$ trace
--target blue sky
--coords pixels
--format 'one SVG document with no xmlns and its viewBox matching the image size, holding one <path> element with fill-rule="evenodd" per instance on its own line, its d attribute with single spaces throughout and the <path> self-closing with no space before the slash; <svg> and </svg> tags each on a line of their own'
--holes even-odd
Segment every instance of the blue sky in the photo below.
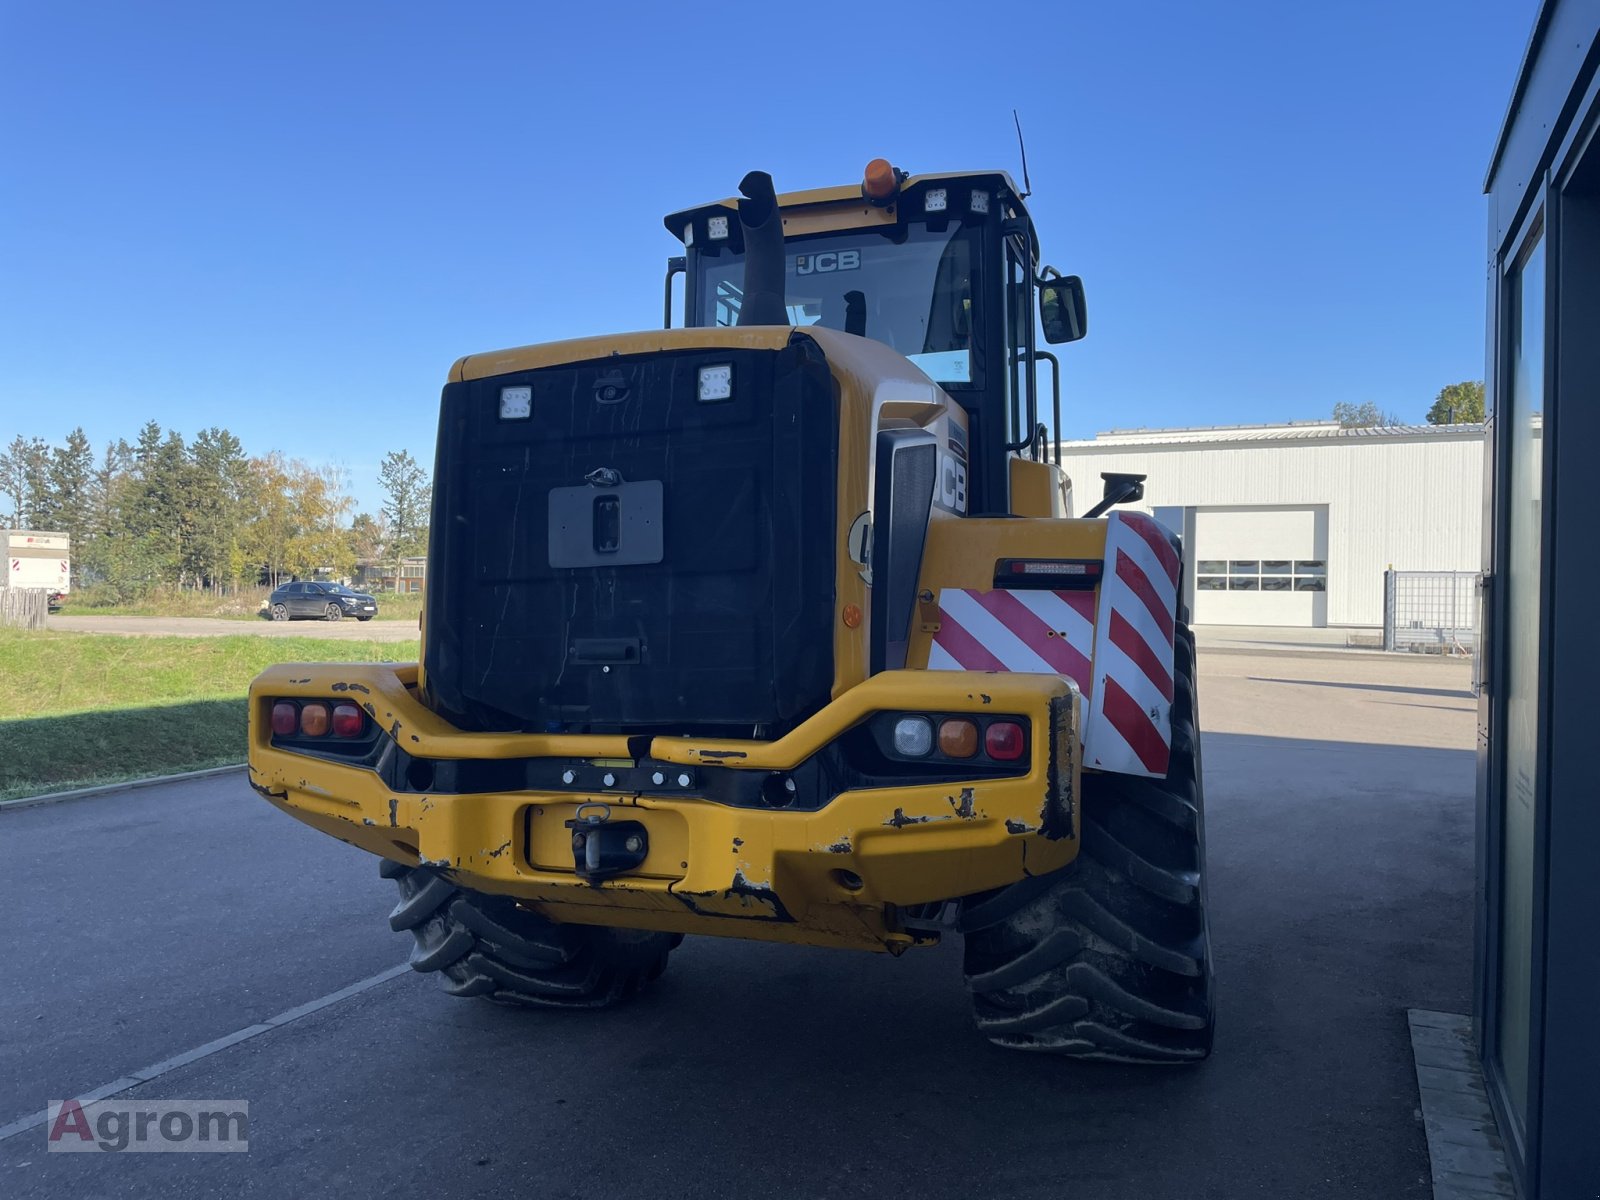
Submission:
<svg viewBox="0 0 1600 1200">
<path fill-rule="evenodd" d="M 0 432 L 59 439 L 80 423 L 98 444 L 153 419 L 189 434 L 210 423 L 231 427 L 249 448 L 342 465 L 361 504 L 377 504 L 376 465 L 384 451 L 404 447 L 431 463 L 438 391 L 451 361 L 465 352 L 659 324 L 666 211 L 731 193 L 745 170 L 768 169 L 781 190 L 849 182 L 878 154 L 911 171 L 1017 168 L 1011 108 L 1022 113 L 1035 195 L 1031 203 L 1048 261 L 1086 279 L 1092 334 L 1064 350 L 1067 436 L 1111 428 L 1324 418 L 1337 400 L 1370 401 L 1419 421 L 1441 385 L 1482 375 L 1486 211 L 1480 185 L 1536 9 L 1535 0 L 1355 0 L 1334 6 L 1277 3 L 809 4 L 800 23 L 778 5 L 3 2 L 0 20 Z"/>
</svg>

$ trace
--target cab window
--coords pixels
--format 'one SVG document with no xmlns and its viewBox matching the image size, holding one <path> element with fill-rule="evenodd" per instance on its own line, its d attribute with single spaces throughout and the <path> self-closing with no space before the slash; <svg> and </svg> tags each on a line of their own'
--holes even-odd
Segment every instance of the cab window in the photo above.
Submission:
<svg viewBox="0 0 1600 1200">
<path fill-rule="evenodd" d="M 935 381 L 955 389 L 982 384 L 974 336 L 973 283 L 977 254 L 977 230 L 951 221 L 935 229 L 923 223 L 884 229 L 854 229 L 788 240 L 785 247 L 788 320 L 796 326 L 822 326 L 879 340 L 908 358 Z M 697 264 L 698 324 L 708 326 L 737 325 L 743 297 L 743 255 L 721 250 L 700 253 Z"/>
</svg>

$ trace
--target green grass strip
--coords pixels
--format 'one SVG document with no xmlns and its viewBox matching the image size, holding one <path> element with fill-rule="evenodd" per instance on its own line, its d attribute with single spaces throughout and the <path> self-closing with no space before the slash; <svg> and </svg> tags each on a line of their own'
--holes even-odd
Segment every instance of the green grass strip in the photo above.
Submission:
<svg viewBox="0 0 1600 1200">
<path fill-rule="evenodd" d="M 245 758 L 246 695 L 249 683 L 264 667 L 283 662 L 352 662 L 415 661 L 416 643 L 336 642 L 313 638 L 263 638 L 249 635 L 212 638 L 126 637 L 96 634 L 0 632 L 0 800 L 235 763 Z"/>
</svg>

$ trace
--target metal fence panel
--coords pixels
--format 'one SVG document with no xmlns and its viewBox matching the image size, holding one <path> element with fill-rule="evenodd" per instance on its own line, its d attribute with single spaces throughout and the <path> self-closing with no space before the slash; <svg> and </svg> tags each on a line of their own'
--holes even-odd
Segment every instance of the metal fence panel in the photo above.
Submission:
<svg viewBox="0 0 1600 1200">
<path fill-rule="evenodd" d="M 1385 574 L 1384 650 L 1469 654 L 1477 644 L 1478 583 L 1480 577 L 1477 572 L 1388 570 Z"/>
</svg>

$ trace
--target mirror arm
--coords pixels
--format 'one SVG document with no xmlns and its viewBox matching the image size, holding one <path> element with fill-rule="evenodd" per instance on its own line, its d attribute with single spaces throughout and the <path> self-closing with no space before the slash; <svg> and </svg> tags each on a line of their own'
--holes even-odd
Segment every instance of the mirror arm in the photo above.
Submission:
<svg viewBox="0 0 1600 1200">
<path fill-rule="evenodd" d="M 1142 499 L 1144 494 L 1143 481 L 1148 477 L 1142 474 L 1107 472 L 1102 472 L 1102 478 L 1105 482 L 1103 499 L 1084 514 L 1084 519 L 1093 519 L 1102 515 L 1112 507 L 1127 501 Z"/>
</svg>

